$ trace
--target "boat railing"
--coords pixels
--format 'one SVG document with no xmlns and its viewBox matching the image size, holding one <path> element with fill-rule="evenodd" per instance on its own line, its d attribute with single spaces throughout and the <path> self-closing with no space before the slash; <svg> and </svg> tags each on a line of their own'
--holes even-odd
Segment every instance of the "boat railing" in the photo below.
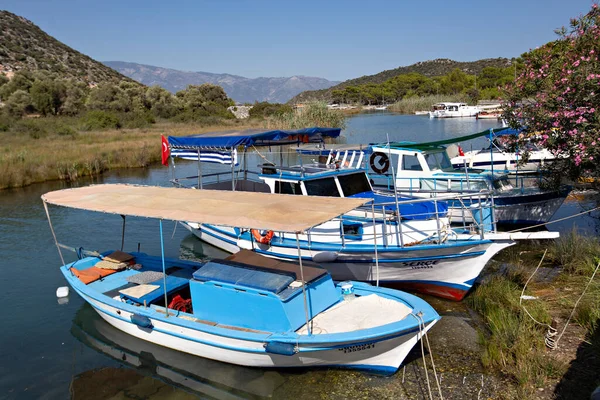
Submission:
<svg viewBox="0 0 600 400">
<path fill-rule="evenodd" d="M 197 175 L 173 178 L 169 181 L 176 187 L 187 188 L 198 188 L 200 189 L 207 185 L 215 184 L 232 181 L 232 175 L 230 171 L 229 172 L 225 172 L 203 173 L 201 176 Z M 234 181 L 247 180 L 249 176 L 256 177 L 255 181 L 259 182 L 258 175 L 260 175 L 258 172 L 250 170 L 237 170 L 234 176 Z"/>
<path fill-rule="evenodd" d="M 495 220 L 493 211 L 495 206 L 493 193 L 490 191 L 478 191 L 480 192 L 460 193 L 437 193 L 436 196 L 425 198 L 403 199 L 398 201 L 399 205 L 433 202 L 435 210 L 435 217 L 438 221 L 439 226 L 440 213 L 438 207 L 438 202 L 452 202 L 454 210 L 460 209 L 462 225 L 464 230 L 473 230 L 469 228 L 474 228 L 483 235 L 486 232 L 497 232 L 497 225 Z M 395 208 L 396 202 L 394 201 L 382 203 L 377 203 L 377 206 Z M 467 222 L 469 216 L 472 216 L 473 225 L 468 227 Z M 415 216 L 425 214 L 411 214 Z M 468 199 L 468 204 L 464 201 Z"/>
<path fill-rule="evenodd" d="M 471 176 L 467 178 L 457 177 L 412 177 L 396 176 L 396 187 L 399 192 L 411 194 L 416 193 L 428 193 L 434 195 L 448 193 L 473 194 L 478 193 L 489 188 L 488 183 L 485 179 L 475 179 Z M 376 187 L 383 187 L 390 191 L 394 190 L 394 180 L 391 174 L 372 175 L 371 173 L 370 177 Z"/>
</svg>

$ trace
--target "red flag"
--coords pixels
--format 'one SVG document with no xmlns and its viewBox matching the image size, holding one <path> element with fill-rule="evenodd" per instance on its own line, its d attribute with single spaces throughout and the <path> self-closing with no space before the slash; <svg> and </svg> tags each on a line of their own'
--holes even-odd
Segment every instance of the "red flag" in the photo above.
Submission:
<svg viewBox="0 0 600 400">
<path fill-rule="evenodd" d="M 163 136 L 161 134 L 162 152 L 161 151 L 162 159 L 162 164 L 166 166 L 168 166 L 168 162 L 170 154 L 169 146 L 168 143 L 167 139 Z"/>
<path fill-rule="evenodd" d="M 459 144 L 458 146 L 458 152 L 459 156 L 463 156 L 465 155 L 463 150 L 461 146 Z"/>
</svg>

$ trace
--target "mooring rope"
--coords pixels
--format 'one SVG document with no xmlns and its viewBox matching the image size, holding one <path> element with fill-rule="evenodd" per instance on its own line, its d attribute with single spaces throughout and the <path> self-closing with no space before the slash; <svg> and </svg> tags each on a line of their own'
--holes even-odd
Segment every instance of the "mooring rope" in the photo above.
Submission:
<svg viewBox="0 0 600 400">
<path fill-rule="evenodd" d="M 566 330 L 570 322 L 581 299 L 582 299 L 593 280 L 600 267 L 600 262 L 598 262 L 598 263 L 584 290 L 581 295 L 576 302 L 572 311 L 561 333 L 556 340 L 556 346 L 558 346 L 558 343 L 562 337 Z"/>
<path fill-rule="evenodd" d="M 581 212 L 580 213 L 565 217 L 552 221 L 535 225 L 508 231 L 505 233 L 512 233 L 519 232 L 530 229 L 543 226 L 548 225 L 566 220 L 577 217 L 584 214 L 587 214 L 600 209 L 600 206 L 592 209 Z"/>
<path fill-rule="evenodd" d="M 549 348 L 553 350 L 556 348 L 556 344 L 555 337 L 557 333 L 556 329 L 547 323 L 543 323 L 534 318 L 524 305 L 522 303 L 524 293 L 529 283 L 535 274 L 536 274 L 543 262 L 547 253 L 548 249 L 545 250 L 537 266 L 526 282 L 522 290 L 519 300 L 519 304 L 528 316 L 537 324 L 548 328 L 545 337 L 545 345 Z"/>
<path fill-rule="evenodd" d="M 556 339 L 557 333 L 558 335 L 557 329 L 546 323 L 543 323 L 537 320 L 533 317 L 522 303 L 524 293 L 528 284 L 540 267 L 547 253 L 547 249 L 546 249 L 540 261 L 534 271 L 526 282 L 521 293 L 519 304 L 530 318 L 536 323 L 540 325 L 549 328 L 545 336 L 545 345 L 552 350 L 556 350 L 558 348 L 558 344 L 565 332 L 575 312 L 577 307 L 593 280 L 600 267 L 600 263 L 599 261 L 594 271 L 582 293 L 576 302 L 560 334 Z"/>
<path fill-rule="evenodd" d="M 441 375 L 439 380 L 438 378 L 436 368 L 433 356 L 431 347 L 428 338 L 428 334 L 426 329 L 425 331 L 425 323 L 422 317 L 422 313 L 418 315 L 423 325 L 424 330 L 424 334 L 430 356 L 432 367 L 434 373 L 434 377 L 436 381 L 437 386 L 439 395 L 440 395 L 440 399 L 443 400 L 443 397 L 441 387 Z"/>
</svg>

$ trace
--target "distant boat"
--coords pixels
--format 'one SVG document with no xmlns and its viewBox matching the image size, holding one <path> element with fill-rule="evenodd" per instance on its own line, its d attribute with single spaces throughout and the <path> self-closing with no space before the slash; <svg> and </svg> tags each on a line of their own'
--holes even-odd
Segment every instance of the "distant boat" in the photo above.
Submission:
<svg viewBox="0 0 600 400">
<path fill-rule="evenodd" d="M 386 105 L 380 105 L 382 106 L 377 106 L 373 109 L 378 110 L 387 110 L 388 106 Z"/>
<path fill-rule="evenodd" d="M 429 113 L 429 111 L 415 111 L 415 115 L 428 115 Z"/>
<path fill-rule="evenodd" d="M 430 118 L 446 118 L 469 117 L 474 117 L 482 110 L 476 106 L 470 106 L 465 103 L 442 102 L 444 103 L 438 103 L 433 105 L 432 109 L 429 113 Z"/>
<path fill-rule="evenodd" d="M 502 115 L 502 111 L 500 110 L 482 110 L 477 114 L 476 118 L 479 119 L 492 119 L 496 120 L 500 119 Z"/>
</svg>

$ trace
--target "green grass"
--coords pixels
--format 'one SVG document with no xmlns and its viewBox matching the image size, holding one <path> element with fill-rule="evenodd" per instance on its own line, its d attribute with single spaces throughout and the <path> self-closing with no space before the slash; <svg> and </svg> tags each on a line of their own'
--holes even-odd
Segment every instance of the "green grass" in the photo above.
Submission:
<svg viewBox="0 0 600 400">
<path fill-rule="evenodd" d="M 481 358 L 482 364 L 491 370 L 499 371 L 516 383 L 520 396 L 524 398 L 534 397 L 536 388 L 547 382 L 558 382 L 569 369 L 568 365 L 545 347 L 544 338 L 548 328 L 535 323 L 518 303 L 523 286 L 539 262 L 544 249 L 540 246 L 520 245 L 507 250 L 503 255 L 503 261 L 509 265 L 480 285 L 467 299 L 469 305 L 481 315 L 485 323 L 485 329 L 480 331 L 479 337 L 483 350 Z M 558 321 L 558 333 L 562 330 L 577 301 L 590 279 L 600 256 L 600 241 L 595 237 L 582 236 L 572 231 L 547 246 L 548 250 L 543 266 L 547 268 L 559 268 L 560 272 L 554 282 L 546 283 L 531 281 L 526 292 L 538 298 L 523 303 L 534 318 L 544 324 L 551 324 L 554 320 Z M 600 274 L 597 274 L 575 310 L 571 324 L 579 324 L 587 333 L 588 340 L 598 336 L 598 324 L 600 320 Z"/>
</svg>

